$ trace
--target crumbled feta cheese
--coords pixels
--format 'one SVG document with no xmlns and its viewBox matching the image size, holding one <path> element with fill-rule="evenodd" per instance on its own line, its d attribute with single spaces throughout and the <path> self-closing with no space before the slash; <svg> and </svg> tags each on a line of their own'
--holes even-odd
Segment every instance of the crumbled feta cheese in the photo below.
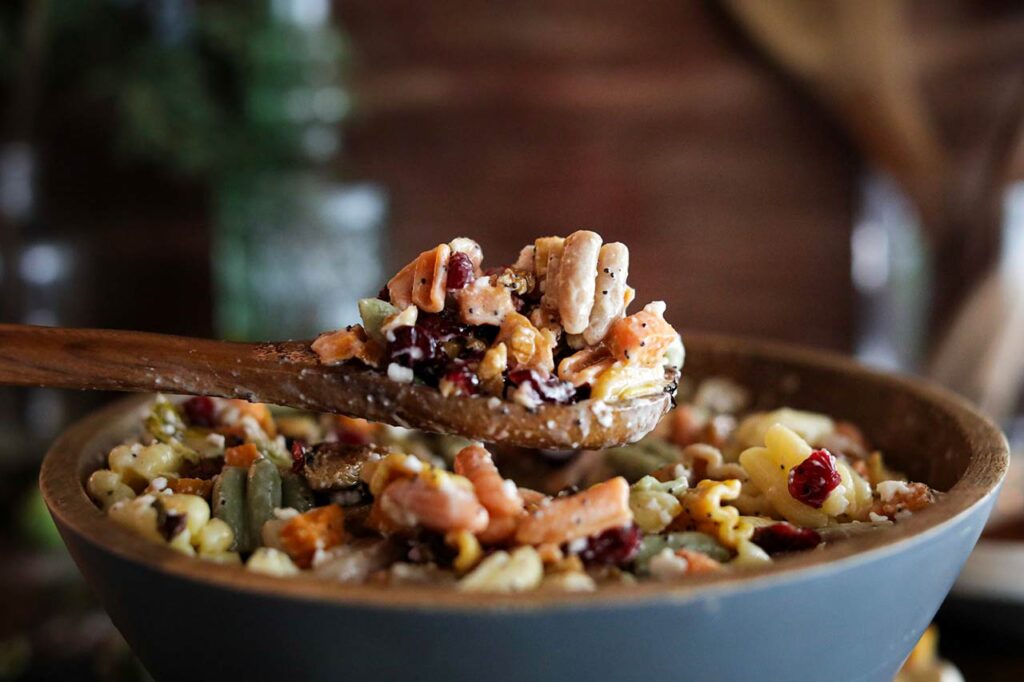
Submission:
<svg viewBox="0 0 1024 682">
<path fill-rule="evenodd" d="M 284 508 L 274 508 L 273 513 L 274 517 L 279 520 L 288 520 L 299 515 L 299 513 L 296 509 L 289 507 Z"/>
<path fill-rule="evenodd" d="M 403 310 L 385 319 L 381 326 L 380 331 L 390 343 L 395 341 L 394 331 L 399 327 L 415 325 L 418 317 L 418 308 L 414 305 L 410 305 Z"/>
<path fill-rule="evenodd" d="M 407 367 L 402 366 L 395 363 L 389 363 L 387 371 L 387 375 L 389 379 L 397 383 L 412 383 L 414 376 L 412 369 Z"/>
<path fill-rule="evenodd" d="M 890 523 L 890 520 L 886 516 L 878 514 L 872 511 L 869 514 L 869 519 L 872 523 L 879 524 L 885 523 L 886 524 Z"/>
<path fill-rule="evenodd" d="M 686 559 L 677 555 L 671 548 L 665 547 L 649 561 L 649 569 L 651 576 L 659 580 L 673 580 L 685 576 L 688 569 L 688 563 Z"/>
<path fill-rule="evenodd" d="M 612 412 L 611 408 L 603 400 L 593 400 L 591 406 L 591 410 L 597 419 L 598 423 L 603 427 L 607 428 L 610 427 L 613 421 Z"/>
<path fill-rule="evenodd" d="M 587 538 L 576 538 L 568 543 L 567 550 L 570 554 L 578 554 L 584 550 L 587 546 L 588 542 Z"/>
<path fill-rule="evenodd" d="M 663 317 L 667 307 L 666 303 L 663 301 L 652 301 L 644 306 L 643 311 L 650 312 Z"/>
<path fill-rule="evenodd" d="M 223 449 L 225 446 L 225 437 L 223 434 L 215 433 L 209 433 L 206 438 L 206 442 L 212 446 L 219 449 Z"/>
<path fill-rule="evenodd" d="M 165 489 L 168 484 L 168 480 L 164 477 L 160 476 L 153 479 L 150 484 L 153 489 L 157 491 L 161 491 Z"/>
<path fill-rule="evenodd" d="M 891 480 L 889 481 L 883 481 L 877 484 L 876 488 L 882 502 L 891 502 L 897 494 L 902 494 L 909 495 L 911 491 L 907 484 L 902 481 Z"/>
<path fill-rule="evenodd" d="M 512 401 L 525 407 L 530 410 L 536 410 L 543 402 L 536 392 L 528 383 L 523 383 L 509 392 L 509 397 Z"/>
</svg>

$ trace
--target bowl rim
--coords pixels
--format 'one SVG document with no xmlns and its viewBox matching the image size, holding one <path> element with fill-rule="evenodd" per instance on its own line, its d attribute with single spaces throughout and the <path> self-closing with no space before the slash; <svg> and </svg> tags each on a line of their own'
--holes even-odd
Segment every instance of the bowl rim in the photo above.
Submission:
<svg viewBox="0 0 1024 682">
<path fill-rule="evenodd" d="M 727 594 L 756 591 L 877 560 L 924 541 L 959 522 L 996 493 L 1006 473 L 1009 461 L 1009 447 L 1002 432 L 963 398 L 926 380 L 872 369 L 840 354 L 770 341 L 692 332 L 684 334 L 688 347 L 735 353 L 757 360 L 770 360 L 848 374 L 906 392 L 941 410 L 964 434 L 973 451 L 965 472 L 938 503 L 881 532 L 864 534 L 814 551 L 780 559 L 769 565 L 692 577 L 677 583 L 642 582 L 631 585 L 609 585 L 588 593 L 541 590 L 511 594 L 464 593 L 447 586 L 387 586 L 337 583 L 307 574 L 282 578 L 250 572 L 238 567 L 200 561 L 159 544 L 148 542 L 109 520 L 93 503 L 77 473 L 79 460 L 87 453 L 84 446 L 114 418 L 145 409 L 152 397 L 144 394 L 119 400 L 77 421 L 58 438 L 46 455 L 40 471 L 40 487 L 47 506 L 62 532 L 71 532 L 101 550 L 168 576 L 226 589 L 275 598 L 297 599 L 341 606 L 460 612 L 527 612 L 636 606 L 652 602 L 675 603 L 718 598 Z"/>
</svg>

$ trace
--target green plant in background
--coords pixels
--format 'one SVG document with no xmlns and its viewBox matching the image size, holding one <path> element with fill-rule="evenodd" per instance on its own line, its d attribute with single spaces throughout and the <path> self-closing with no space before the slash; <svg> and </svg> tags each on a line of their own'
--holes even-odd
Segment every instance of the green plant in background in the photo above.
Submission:
<svg viewBox="0 0 1024 682">
<path fill-rule="evenodd" d="M 329 160 L 337 149 L 337 128 L 349 109 L 349 97 L 341 85 L 347 53 L 341 33 L 327 19 L 328 1 L 301 2 L 297 0 L 198 2 L 191 0 L 79 0 L 75 2 L 50 2 L 46 79 L 51 92 L 58 93 L 64 104 L 78 100 L 113 112 L 116 147 L 129 158 L 154 163 L 178 173 L 210 181 L 238 171 L 288 167 Z M 18 12 L 5 9 L 0 16 L 0 55 L 12 50 L 10 37 L 17 33 Z M 0 78 L 9 83 L 9 75 L 0 70 Z"/>
</svg>

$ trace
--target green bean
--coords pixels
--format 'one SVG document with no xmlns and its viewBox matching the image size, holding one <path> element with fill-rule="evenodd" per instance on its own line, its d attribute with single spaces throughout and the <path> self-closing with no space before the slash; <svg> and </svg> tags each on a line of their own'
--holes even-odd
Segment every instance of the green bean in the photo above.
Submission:
<svg viewBox="0 0 1024 682">
<path fill-rule="evenodd" d="M 284 507 L 295 508 L 298 512 L 303 513 L 312 508 L 314 503 L 312 491 L 304 477 L 293 472 L 285 472 L 282 476 L 282 502 Z"/>
<path fill-rule="evenodd" d="M 646 536 L 642 539 L 640 549 L 634 561 L 634 568 L 638 574 L 642 575 L 648 573 L 650 560 L 665 548 L 669 548 L 673 551 L 684 548 L 690 550 L 701 552 L 718 561 L 727 561 L 731 556 L 729 551 L 708 534 L 697 532 L 678 532 L 664 535 L 651 534 Z"/>
<path fill-rule="evenodd" d="M 212 491 L 212 510 L 214 516 L 226 522 L 231 528 L 235 538 L 231 549 L 235 551 L 249 551 L 251 548 L 246 520 L 246 469 L 241 467 L 225 467 L 215 479 Z"/>
<path fill-rule="evenodd" d="M 249 469 L 246 490 L 246 504 L 251 543 L 253 547 L 259 547 L 262 543 L 261 531 L 265 522 L 273 518 L 274 509 L 281 507 L 282 489 L 281 477 L 276 465 L 268 459 L 260 459 L 253 463 Z"/>
</svg>

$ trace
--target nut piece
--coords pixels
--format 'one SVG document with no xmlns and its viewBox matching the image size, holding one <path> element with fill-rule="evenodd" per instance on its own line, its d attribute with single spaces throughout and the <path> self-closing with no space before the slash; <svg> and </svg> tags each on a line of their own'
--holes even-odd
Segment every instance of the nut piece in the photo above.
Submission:
<svg viewBox="0 0 1024 682">
<path fill-rule="evenodd" d="M 502 321 L 500 331 L 494 343 L 503 343 L 507 346 L 511 368 L 524 367 L 534 369 L 548 374 L 554 371 L 553 351 L 556 341 L 553 333 L 548 330 L 540 330 L 533 326 L 528 318 L 518 313 L 511 312 Z"/>
<path fill-rule="evenodd" d="M 536 240 L 534 247 L 534 271 L 543 293 L 546 289 L 544 283 L 548 276 L 549 262 L 552 255 L 556 255 L 560 258 L 564 245 L 565 239 L 561 237 L 545 237 Z"/>
</svg>

